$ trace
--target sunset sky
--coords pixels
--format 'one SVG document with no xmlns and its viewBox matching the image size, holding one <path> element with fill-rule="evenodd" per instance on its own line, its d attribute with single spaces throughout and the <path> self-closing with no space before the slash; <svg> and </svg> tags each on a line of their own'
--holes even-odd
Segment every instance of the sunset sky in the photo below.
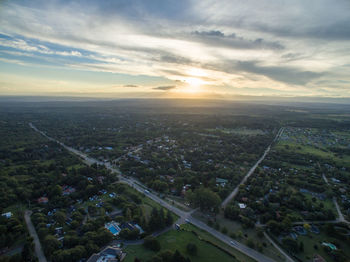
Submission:
<svg viewBox="0 0 350 262">
<path fill-rule="evenodd" d="M 258 0 L 232 1 L 224 0 L 174 1 L 160 0 L 70 1 L 46 1 L 0 1 L 0 95 L 61 95 L 111 97 L 214 97 L 228 98 L 237 95 L 268 96 L 303 96 L 350 97 L 350 0 L 318 0 L 268 1 Z"/>
</svg>

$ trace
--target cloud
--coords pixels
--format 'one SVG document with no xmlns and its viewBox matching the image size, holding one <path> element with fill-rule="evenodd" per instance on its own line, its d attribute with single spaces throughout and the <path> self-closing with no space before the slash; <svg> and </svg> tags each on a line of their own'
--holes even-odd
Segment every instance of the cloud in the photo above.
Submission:
<svg viewBox="0 0 350 262">
<path fill-rule="evenodd" d="M 239 70 L 265 76 L 277 81 L 295 85 L 304 85 L 308 83 L 312 80 L 316 79 L 325 74 L 323 73 L 314 72 L 308 71 L 302 71 L 302 70 L 290 67 L 278 66 L 259 66 L 257 62 L 253 61 L 240 62 L 241 61 L 236 64 L 235 70 Z"/>
<path fill-rule="evenodd" d="M 177 86 L 157 86 L 159 87 L 155 87 L 152 89 L 157 90 L 167 91 L 173 89 L 177 88 L 175 87 Z"/>
<path fill-rule="evenodd" d="M 138 85 L 128 84 L 126 85 L 123 86 L 125 87 L 138 87 Z"/>
<path fill-rule="evenodd" d="M 281 50 L 285 48 L 283 45 L 276 41 L 267 41 L 262 38 L 256 38 L 252 40 L 237 35 L 233 33 L 226 35 L 222 32 L 218 30 L 212 30 L 210 31 L 196 31 L 192 32 L 192 36 L 193 35 L 197 41 L 201 41 L 205 44 L 215 46 L 219 46 L 235 48 L 244 49 L 270 49 Z"/>
<path fill-rule="evenodd" d="M 238 89 L 251 88 L 270 87 L 276 90 L 298 90 L 303 93 L 306 89 L 317 90 L 316 81 L 320 79 L 326 83 L 339 86 L 338 94 L 347 93 L 349 87 L 334 80 L 350 81 L 350 68 L 345 66 L 350 60 L 350 50 L 348 41 L 350 37 L 350 21 L 348 0 L 339 0 L 336 5 L 330 0 L 307 1 L 297 0 L 287 4 L 281 0 L 272 1 L 256 0 L 247 1 L 223 0 L 219 2 L 212 0 L 195 1 L 191 0 L 180 0 L 175 2 L 168 0 L 143 1 L 139 0 L 101 1 L 30 1 L 24 3 L 16 0 L 5 2 L 0 10 L 0 60 L 4 63 L 15 63 L 29 67 L 33 65 L 46 66 L 50 65 L 71 70 L 113 75 L 123 74 L 123 81 L 118 82 L 119 87 L 126 83 L 134 83 L 134 77 L 143 77 L 141 86 L 155 86 L 155 90 L 172 90 L 175 79 L 185 83 L 186 78 L 193 77 L 201 78 L 210 89 L 220 92 L 234 92 Z M 108 81 L 108 75 L 103 75 L 103 81 Z M 192 76 L 191 72 L 205 73 Z M 110 85 L 115 85 L 116 81 L 110 80 Z M 124 85 L 131 88 L 135 85 Z"/>
</svg>

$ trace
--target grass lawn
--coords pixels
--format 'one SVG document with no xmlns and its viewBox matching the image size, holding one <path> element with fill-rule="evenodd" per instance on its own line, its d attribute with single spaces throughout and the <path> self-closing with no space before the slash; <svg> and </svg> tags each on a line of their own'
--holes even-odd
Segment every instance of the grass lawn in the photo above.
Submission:
<svg viewBox="0 0 350 262">
<path fill-rule="evenodd" d="M 347 245 L 345 241 L 340 241 L 326 235 L 325 233 L 321 232 L 321 234 L 317 235 L 312 233 L 308 233 L 308 235 L 304 236 L 298 236 L 297 240 L 299 245 L 302 241 L 304 244 L 304 251 L 305 252 L 296 254 L 298 258 L 299 258 L 303 261 L 311 261 L 312 258 L 314 254 L 318 254 L 322 256 L 327 261 L 333 261 L 332 257 L 327 254 L 323 249 L 322 244 L 322 242 L 329 242 L 335 244 L 336 244 L 337 248 L 339 248 L 343 250 L 349 260 L 350 258 L 350 249 L 349 245 Z M 315 249 L 315 244 L 317 247 L 317 249 Z"/>
<path fill-rule="evenodd" d="M 158 237 L 157 238 L 161 244 L 161 251 L 168 250 L 174 251 L 177 250 L 186 257 L 190 258 L 192 262 L 208 262 L 215 261 L 226 262 L 239 261 L 241 260 L 236 260 L 229 255 L 217 248 L 205 242 L 198 239 L 193 233 L 185 231 L 180 231 L 172 230 Z M 127 262 L 133 262 L 135 257 L 142 259 L 142 261 L 146 261 L 157 253 L 146 249 L 141 245 L 136 246 L 128 246 L 124 249 L 127 255 L 124 261 Z M 198 249 L 197 255 L 193 256 L 189 255 L 186 250 L 186 246 L 190 243 L 195 244 Z M 247 261 L 246 259 L 241 261 Z"/>
<path fill-rule="evenodd" d="M 251 262 L 256 261 L 249 257 L 248 257 L 240 252 L 234 248 L 224 243 L 210 234 L 190 224 L 185 224 L 181 226 L 181 227 L 188 230 L 192 230 L 196 232 L 202 239 L 205 239 L 219 246 L 229 252 L 236 257 L 238 261 L 247 262 Z"/>
</svg>

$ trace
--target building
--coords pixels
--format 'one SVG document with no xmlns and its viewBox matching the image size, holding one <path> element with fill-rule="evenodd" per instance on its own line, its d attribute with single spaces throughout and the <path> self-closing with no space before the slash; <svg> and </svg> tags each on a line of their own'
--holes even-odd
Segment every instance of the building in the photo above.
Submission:
<svg viewBox="0 0 350 262">
<path fill-rule="evenodd" d="M 126 254 L 122 252 L 123 251 L 119 248 L 115 246 L 108 246 L 100 252 L 96 254 L 94 254 L 86 261 L 89 262 L 115 262 L 122 261 L 125 257 Z"/>
<path fill-rule="evenodd" d="M 220 184 L 223 188 L 228 182 L 228 180 L 227 179 L 217 178 L 216 179 L 216 184 Z"/>
<path fill-rule="evenodd" d="M 75 192 L 76 190 L 75 188 L 67 185 L 64 185 L 62 188 L 62 195 L 65 196 L 69 195 Z"/>
<path fill-rule="evenodd" d="M 114 221 L 112 221 L 110 222 L 105 224 L 105 228 L 107 229 L 115 236 L 119 235 L 120 231 L 124 229 L 129 229 L 130 231 L 137 230 L 138 230 L 140 234 L 144 233 L 144 231 L 138 224 L 131 222 L 118 223 Z"/>
<path fill-rule="evenodd" d="M 47 197 L 41 197 L 37 199 L 37 200 L 39 204 L 45 204 L 49 202 L 47 201 L 49 201 Z"/>
<path fill-rule="evenodd" d="M 2 216 L 6 217 L 7 219 L 11 218 L 13 214 L 11 213 L 13 212 L 5 212 L 7 213 L 3 213 Z"/>
<path fill-rule="evenodd" d="M 240 203 L 238 204 L 241 209 L 245 209 L 246 208 L 246 204 Z"/>
</svg>

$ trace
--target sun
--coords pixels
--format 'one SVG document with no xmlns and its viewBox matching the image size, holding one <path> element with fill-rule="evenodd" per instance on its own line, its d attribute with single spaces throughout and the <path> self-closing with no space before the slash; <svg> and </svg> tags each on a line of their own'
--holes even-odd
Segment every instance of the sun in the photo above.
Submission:
<svg viewBox="0 0 350 262">
<path fill-rule="evenodd" d="M 185 92 L 190 93 L 196 93 L 200 92 L 201 88 L 200 88 L 204 81 L 198 78 L 192 77 L 190 77 L 185 80 L 185 81 L 187 84 L 185 91 Z"/>
</svg>

